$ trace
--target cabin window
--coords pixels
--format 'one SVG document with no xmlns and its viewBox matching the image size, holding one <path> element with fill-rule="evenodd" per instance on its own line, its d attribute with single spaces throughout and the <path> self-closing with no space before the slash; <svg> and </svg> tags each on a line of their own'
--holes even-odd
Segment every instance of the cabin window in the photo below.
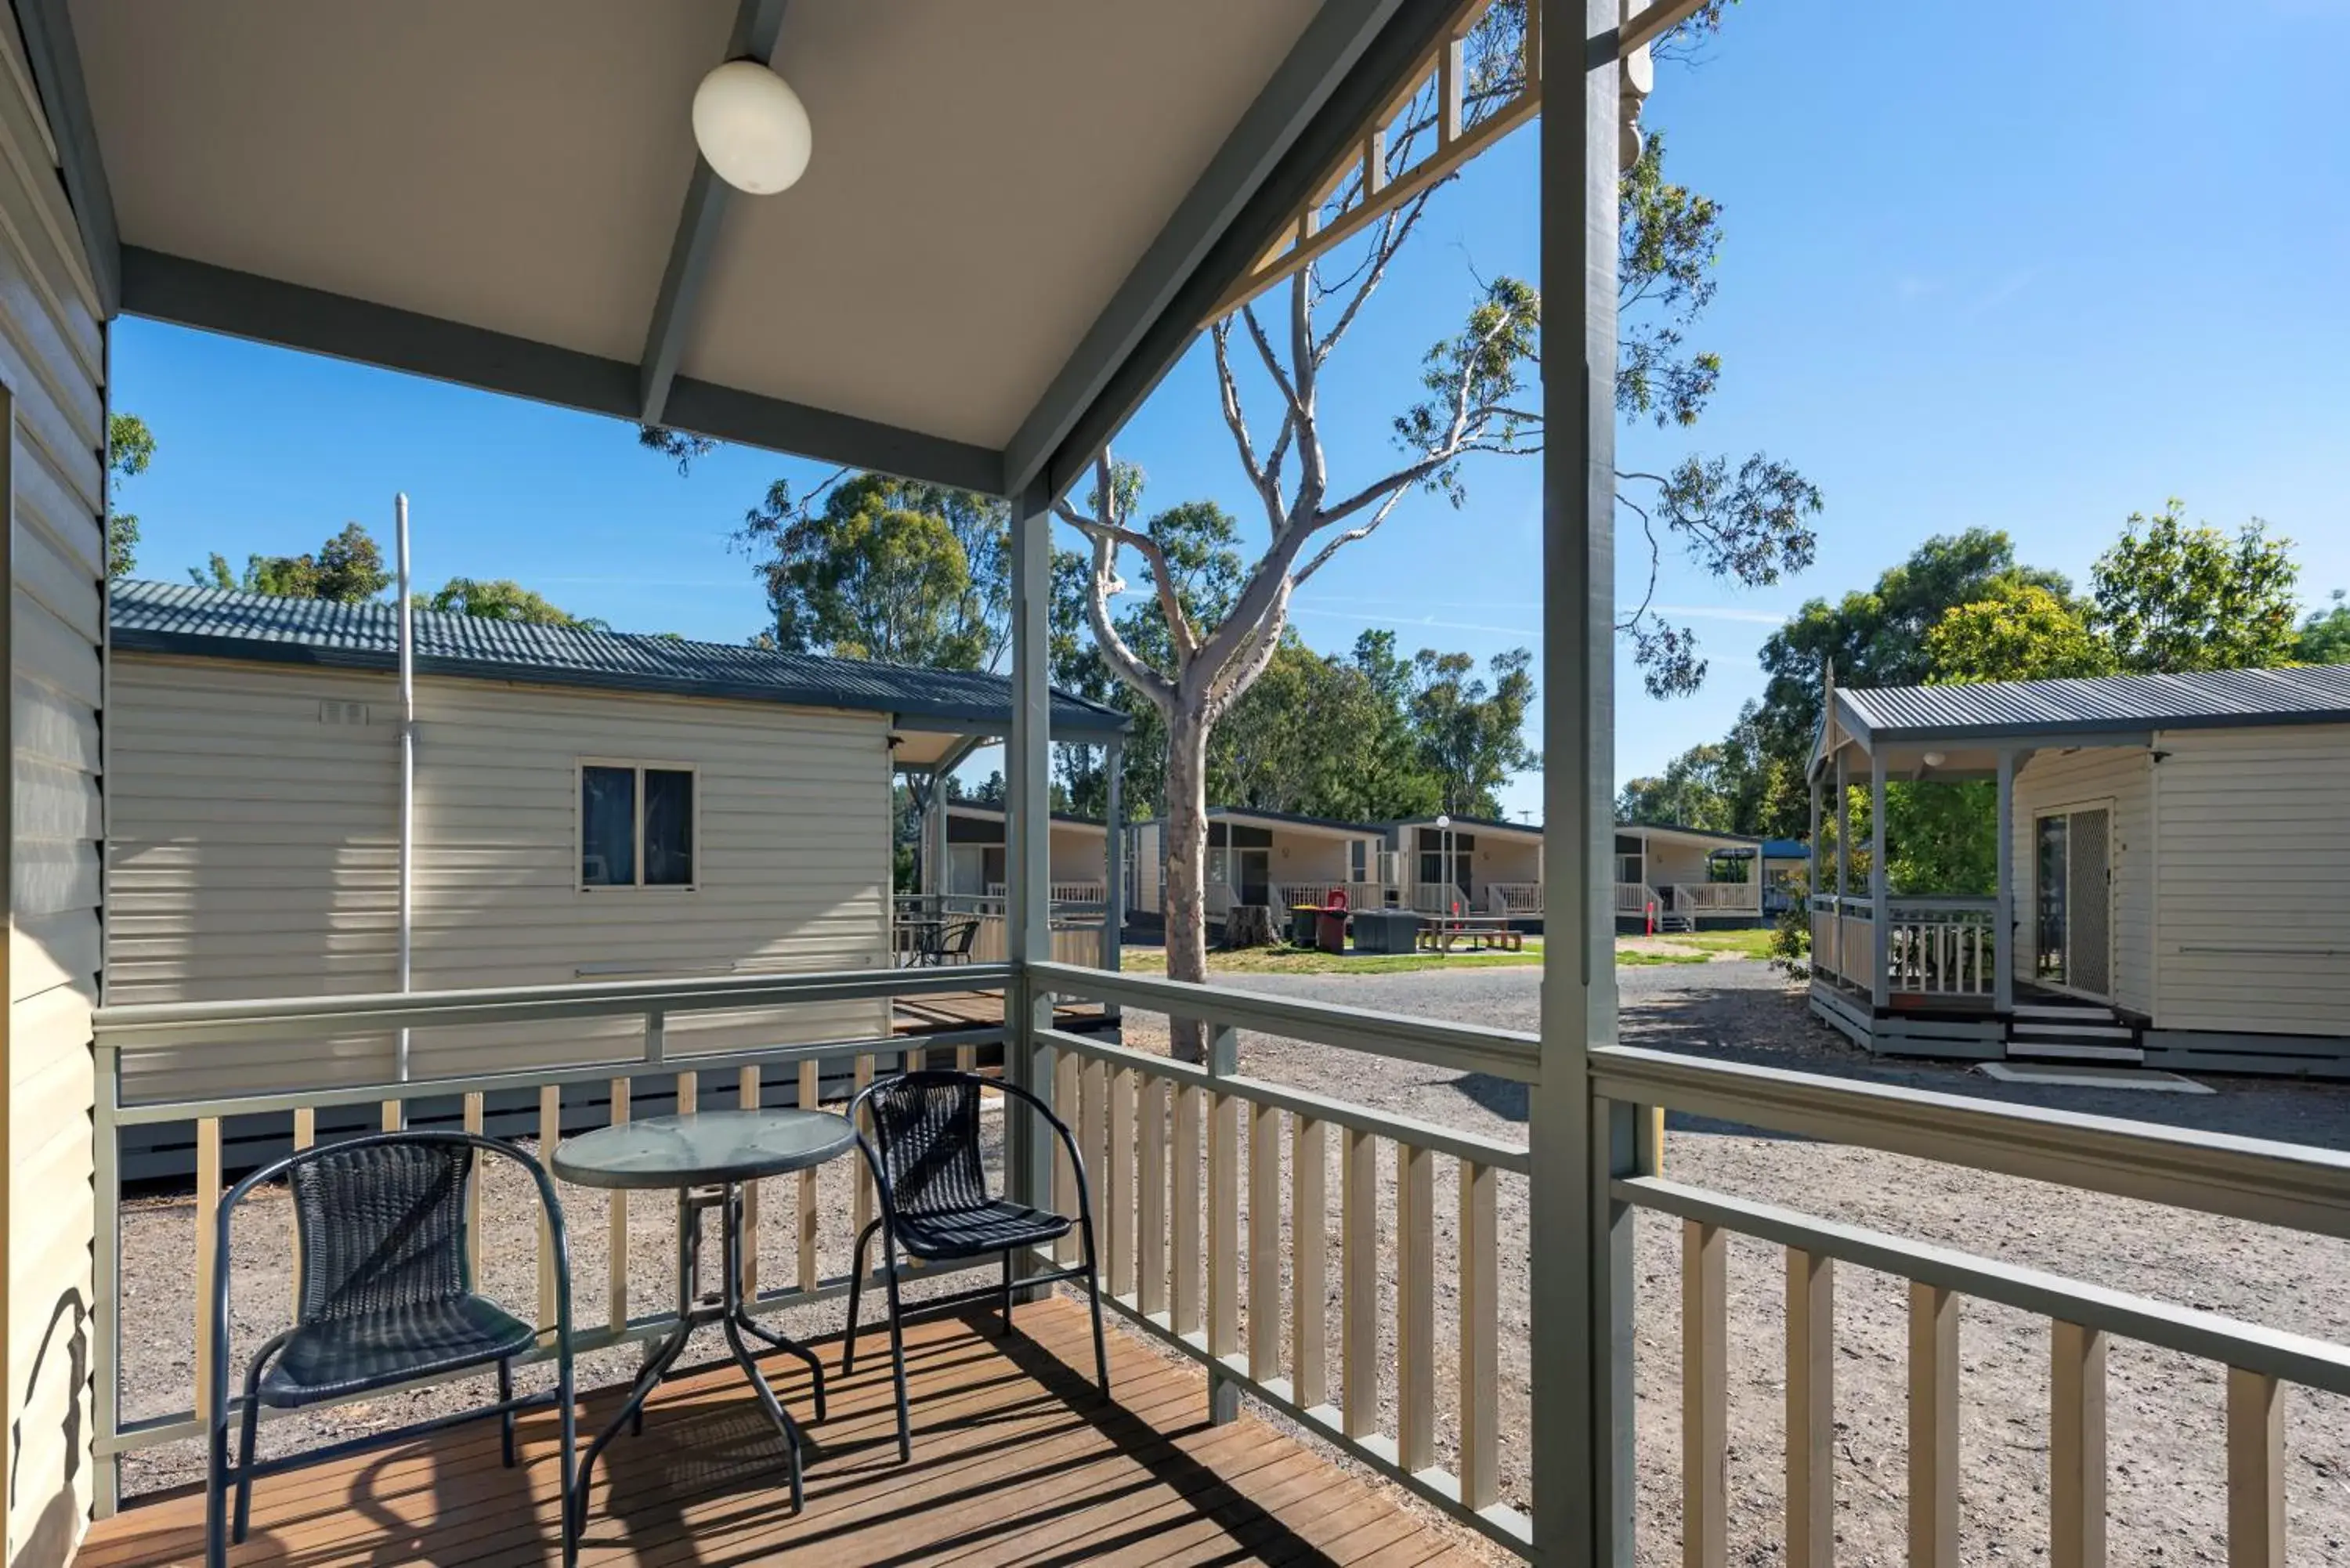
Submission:
<svg viewBox="0 0 2350 1568">
<path fill-rule="evenodd" d="M 691 888 L 694 885 L 695 774 L 691 768 L 660 763 L 583 763 L 579 770 L 579 876 L 582 888 L 636 887 Z"/>
</svg>

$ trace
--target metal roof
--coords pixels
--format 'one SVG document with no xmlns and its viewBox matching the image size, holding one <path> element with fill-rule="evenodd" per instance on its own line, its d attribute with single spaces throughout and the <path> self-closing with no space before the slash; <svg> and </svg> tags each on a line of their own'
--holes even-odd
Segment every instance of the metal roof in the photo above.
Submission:
<svg viewBox="0 0 2350 1568">
<path fill-rule="evenodd" d="M 2040 680 L 1838 690 L 1837 699 L 1851 729 L 1862 736 L 1898 740 L 2025 738 L 2146 730 L 2350 722 L 2350 664 L 2156 675 L 2137 674 Z"/>
<path fill-rule="evenodd" d="M 1619 821 L 1615 825 L 1617 832 L 1642 833 L 1661 832 L 1741 845 L 1756 845 L 1762 841 L 1751 836 L 1704 829 L 1669 822 Z"/>
<path fill-rule="evenodd" d="M 866 711 L 965 724 L 1010 724 L 1010 684 L 1003 676 L 787 653 L 674 638 L 543 626 L 419 609 L 414 616 L 418 674 Z M 397 665 L 397 612 L 390 603 L 346 604 L 151 582 L 123 581 L 111 585 L 109 644 L 116 651 L 197 656 L 389 672 Z M 1057 732 L 1121 732 L 1129 720 L 1115 710 L 1055 691 L 1051 726 Z"/>
<path fill-rule="evenodd" d="M 1451 822 L 1455 830 L 1501 832 L 1540 837 L 1544 830 L 1539 824 L 1467 816 L 1453 815 Z M 1434 827 L 1436 819 L 1433 815 L 1400 820 L 1388 825 L 1396 828 L 1420 826 Z"/>
</svg>

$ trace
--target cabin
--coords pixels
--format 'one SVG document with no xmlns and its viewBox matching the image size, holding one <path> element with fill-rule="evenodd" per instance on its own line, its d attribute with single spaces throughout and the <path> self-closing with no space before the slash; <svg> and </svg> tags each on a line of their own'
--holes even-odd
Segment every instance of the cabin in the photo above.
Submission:
<svg viewBox="0 0 2350 1568">
<path fill-rule="evenodd" d="M 1506 916 L 1538 920 L 1542 913 L 1543 831 L 1539 825 L 1437 815 L 1386 824 L 1387 843 L 1404 889 L 1401 902 L 1420 912 Z"/>
<path fill-rule="evenodd" d="M 1669 824 L 1618 823 L 1616 830 L 1614 856 L 1615 909 L 1618 930 L 1660 932 L 1752 927 L 1763 923 L 1771 863 L 1762 839 Z M 1783 877 L 1788 867 L 1783 855 L 1778 864 Z"/>
<path fill-rule="evenodd" d="M 1006 866 L 1007 815 L 1001 805 L 951 799 L 946 805 L 947 875 L 941 891 L 955 898 L 1003 898 L 1008 880 Z M 1053 813 L 1048 830 L 1051 900 L 1057 905 L 1099 906 L 1105 902 L 1107 876 L 1106 861 L 1107 828 L 1103 822 L 1065 813 Z"/>
<path fill-rule="evenodd" d="M 1335 894 L 1344 893 L 1352 908 L 1380 908 L 1400 900 L 1383 855 L 1385 834 L 1379 826 L 1266 810 L 1215 806 L 1210 808 L 1206 873 L 1207 918 L 1220 921 L 1234 905 L 1284 909 L 1299 904 L 1327 904 Z M 1132 912 L 1162 916 L 1165 882 L 1164 818 L 1135 821 L 1126 832 Z"/>
<path fill-rule="evenodd" d="M 1831 691 L 1811 768 L 1814 800 L 1829 840 L 1813 867 L 1813 1010 L 1861 1044 L 1881 1052 L 1991 1059 L 2029 1058 L 2350 1078 L 2350 818 L 2341 807 L 2350 767 L 2350 665 Z M 1888 886 L 1900 845 L 1886 841 L 1887 788 L 1917 781 L 1975 782 L 1989 794 L 1981 827 L 1997 869 L 1987 888 Z"/>
<path fill-rule="evenodd" d="M 879 969 L 893 963 L 891 782 L 897 771 L 920 771 L 974 730 L 999 731 L 1008 722 L 1008 685 L 1002 678 L 415 611 L 412 789 L 404 809 L 397 609 L 132 581 L 112 586 L 109 828 L 105 851 L 109 1001 L 127 1003 Z M 328 1087 L 495 1061 L 520 1071 L 578 1051 L 581 1028 L 479 1028 L 341 1035 L 324 1050 L 217 1044 L 141 1058 L 139 1093 L 221 1094 L 275 1085 Z M 670 1048 L 705 1050 L 874 1036 L 891 1028 L 887 999 L 863 998 L 774 1013 L 678 1020 Z M 1114 738 L 1122 722 L 1110 709 L 1056 696 L 1055 732 Z"/>
</svg>

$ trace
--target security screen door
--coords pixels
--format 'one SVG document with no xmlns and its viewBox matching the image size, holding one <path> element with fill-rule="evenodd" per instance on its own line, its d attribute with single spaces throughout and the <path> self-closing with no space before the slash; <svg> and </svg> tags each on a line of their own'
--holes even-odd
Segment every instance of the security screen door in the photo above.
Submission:
<svg viewBox="0 0 2350 1568">
<path fill-rule="evenodd" d="M 2035 978 L 2046 983 L 2103 999 L 2111 990 L 2110 874 L 2110 810 L 2095 807 L 2040 815 L 2035 821 Z"/>
</svg>

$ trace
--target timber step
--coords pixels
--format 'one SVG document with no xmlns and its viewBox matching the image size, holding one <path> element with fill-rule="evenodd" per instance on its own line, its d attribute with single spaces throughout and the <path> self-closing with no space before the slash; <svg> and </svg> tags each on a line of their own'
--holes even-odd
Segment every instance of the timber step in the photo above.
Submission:
<svg viewBox="0 0 2350 1568">
<path fill-rule="evenodd" d="M 2095 1003 L 2032 1002 L 2016 1005 L 2005 1033 L 2006 1055 L 2010 1060 L 2138 1064 L 2145 1059 L 2138 1030 L 2110 1007 Z"/>
</svg>

